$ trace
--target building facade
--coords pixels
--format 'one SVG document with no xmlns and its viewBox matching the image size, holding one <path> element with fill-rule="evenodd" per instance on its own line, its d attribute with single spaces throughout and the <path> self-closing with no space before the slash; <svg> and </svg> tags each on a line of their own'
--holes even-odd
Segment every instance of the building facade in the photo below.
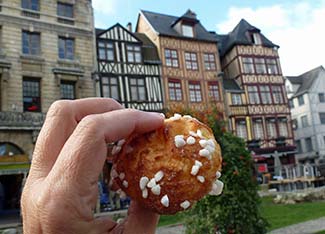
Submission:
<svg viewBox="0 0 325 234">
<path fill-rule="evenodd" d="M 305 73 L 298 76 L 286 76 L 286 87 L 290 105 L 293 127 L 294 128 L 295 144 L 297 148 L 297 161 L 301 163 L 317 163 L 318 160 L 325 159 L 325 71 L 324 67 L 320 66 Z"/>
<path fill-rule="evenodd" d="M 102 97 L 107 97 L 114 98 L 127 108 L 131 108 L 149 111 L 163 111 L 163 97 L 160 72 L 160 61 L 157 50 L 154 44 L 147 38 L 145 34 L 139 33 L 132 33 L 132 29 L 127 29 L 119 24 L 117 24 L 106 30 L 96 29 L 97 51 L 97 56 L 98 72 L 100 80 L 100 93 Z"/>
<path fill-rule="evenodd" d="M 191 108 L 202 111 L 211 104 L 216 106 L 220 112 L 224 111 L 222 91 L 221 79 L 218 75 L 221 71 L 217 42 L 216 36 L 206 30 L 197 18 L 194 12 L 188 10 L 185 14 L 179 17 L 146 11 L 140 11 L 136 27 L 137 32 L 145 33 L 150 40 L 156 45 L 162 64 L 162 75 L 165 105 L 167 109 Z"/>
<path fill-rule="evenodd" d="M 293 139 L 293 134 L 289 107 L 277 49 L 278 47 L 264 36 L 259 29 L 251 25 L 246 20 L 241 20 L 237 26 L 228 35 L 219 35 L 222 69 L 224 73 L 224 82 L 226 97 L 227 115 L 229 118 L 229 128 L 238 136 L 246 140 L 247 144 L 253 155 L 257 166 L 257 170 L 263 173 L 269 173 L 274 174 L 278 163 L 289 165 L 295 163 Z"/>
<path fill-rule="evenodd" d="M 1 0 L 0 5 L 0 119 L 0 185 L 6 199 L 1 202 L 0 210 L 18 209 L 21 185 L 28 172 L 35 141 L 43 123 L 44 117 L 51 103 L 59 99 L 71 99 L 95 96 L 94 84 L 91 78 L 95 62 L 95 50 L 93 18 L 93 12 L 90 0 L 62 0 L 58 1 L 54 0 L 45 1 L 33 0 Z"/>
</svg>

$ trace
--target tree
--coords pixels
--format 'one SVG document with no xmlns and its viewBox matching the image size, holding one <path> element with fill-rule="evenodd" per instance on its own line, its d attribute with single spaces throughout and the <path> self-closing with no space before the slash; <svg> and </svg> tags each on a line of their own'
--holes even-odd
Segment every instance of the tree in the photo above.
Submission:
<svg viewBox="0 0 325 234">
<path fill-rule="evenodd" d="M 207 196 L 196 204 L 186 215 L 186 225 L 188 234 L 213 234 L 217 233 L 226 234 L 263 234 L 267 232 L 267 221 L 261 216 L 259 208 L 260 200 L 257 191 L 257 183 L 253 173 L 253 160 L 242 139 L 237 137 L 230 133 L 225 131 L 225 123 L 222 119 L 222 115 L 217 110 L 212 108 L 210 111 L 199 112 L 191 110 L 180 111 L 179 113 L 185 114 L 186 112 L 206 123 L 211 127 L 217 140 L 221 147 L 223 159 L 222 176 L 220 179 L 225 184 L 222 196 Z"/>
</svg>

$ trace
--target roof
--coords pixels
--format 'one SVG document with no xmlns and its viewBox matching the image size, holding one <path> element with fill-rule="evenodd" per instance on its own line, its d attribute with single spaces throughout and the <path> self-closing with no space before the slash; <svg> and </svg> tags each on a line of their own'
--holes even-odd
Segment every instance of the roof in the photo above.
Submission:
<svg viewBox="0 0 325 234">
<path fill-rule="evenodd" d="M 106 29 L 104 29 L 96 28 L 95 30 L 96 36 L 97 36 L 102 33 L 106 31 Z"/>
<path fill-rule="evenodd" d="M 159 64 L 161 63 L 157 49 L 155 45 L 145 34 L 141 33 L 134 33 L 142 42 L 143 43 L 142 47 L 143 57 L 145 63 L 155 63 Z"/>
<path fill-rule="evenodd" d="M 323 73 L 325 79 L 325 70 L 323 66 L 319 66 L 315 68 L 298 76 L 291 76 L 285 77 L 293 84 L 299 84 L 300 86 L 297 90 L 293 97 L 298 96 L 304 93 L 309 91 L 313 84 L 316 79 Z"/>
<path fill-rule="evenodd" d="M 257 28 L 248 23 L 245 19 L 241 19 L 241 20 L 233 30 L 229 33 L 225 35 L 219 35 L 221 42 L 222 46 L 221 47 L 221 56 L 225 55 L 230 49 L 236 45 L 251 45 L 255 44 L 251 41 L 251 38 L 246 34 L 249 32 L 255 32 L 259 33 L 261 37 L 261 41 L 263 46 L 272 48 L 275 47 L 279 47 L 279 46 L 275 44 L 268 39 L 261 33 L 260 34 L 260 29 Z"/>
<path fill-rule="evenodd" d="M 241 92 L 243 91 L 234 79 L 224 79 L 223 82 L 223 86 L 226 91 L 234 91 Z"/>
<path fill-rule="evenodd" d="M 147 20 L 156 32 L 161 35 L 174 37 L 198 40 L 216 42 L 216 38 L 204 28 L 202 24 L 196 19 L 196 15 L 192 11 L 188 10 L 183 16 L 179 17 L 163 14 L 147 11 L 141 10 L 140 12 Z M 196 20 L 194 26 L 194 36 L 193 38 L 189 37 L 186 37 L 177 32 L 172 26 L 180 20 L 185 18 L 193 20 Z"/>
</svg>

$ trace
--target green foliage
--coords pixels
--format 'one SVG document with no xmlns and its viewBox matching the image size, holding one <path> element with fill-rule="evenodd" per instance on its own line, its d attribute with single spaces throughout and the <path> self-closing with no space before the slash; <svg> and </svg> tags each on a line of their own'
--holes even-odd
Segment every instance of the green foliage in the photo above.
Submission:
<svg viewBox="0 0 325 234">
<path fill-rule="evenodd" d="M 246 150 L 245 143 L 243 140 L 225 131 L 224 127 L 225 123 L 220 119 L 221 115 L 215 110 L 211 111 L 207 111 L 203 117 L 204 121 L 213 129 L 215 136 L 221 147 L 223 157 L 222 176 L 220 179 L 225 184 L 222 196 L 207 196 L 196 204 L 187 214 L 185 222 L 187 229 L 187 234 L 213 234 L 217 233 L 226 234 L 263 234 L 267 232 L 267 222 L 261 217 L 259 207 L 260 199 L 257 193 L 257 184 L 253 174 L 253 162 L 250 153 Z M 196 116 L 194 111 L 190 111 L 191 115 Z"/>
</svg>

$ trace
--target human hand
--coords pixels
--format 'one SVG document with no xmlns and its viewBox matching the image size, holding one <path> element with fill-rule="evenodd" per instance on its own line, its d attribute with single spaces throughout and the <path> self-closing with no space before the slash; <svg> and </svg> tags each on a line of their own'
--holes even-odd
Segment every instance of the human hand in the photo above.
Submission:
<svg viewBox="0 0 325 234">
<path fill-rule="evenodd" d="M 115 234 L 153 234 L 160 216 L 139 206 L 136 202 L 132 202 L 128 212 L 128 216 L 123 223 L 118 224 L 108 218 L 95 218 L 93 212 L 98 196 L 98 178 L 104 165 L 107 153 L 107 144 L 127 137 L 133 133 L 144 133 L 160 127 L 163 123 L 163 117 L 156 113 L 148 113 L 135 110 L 123 109 L 121 105 L 111 99 L 92 98 L 70 101 L 57 101 L 50 108 L 36 144 L 33 156 L 31 168 L 22 195 L 21 203 L 22 207 L 23 229 L 25 234 L 58 234 L 62 233 L 67 234 L 100 234 L 104 233 Z"/>
</svg>

